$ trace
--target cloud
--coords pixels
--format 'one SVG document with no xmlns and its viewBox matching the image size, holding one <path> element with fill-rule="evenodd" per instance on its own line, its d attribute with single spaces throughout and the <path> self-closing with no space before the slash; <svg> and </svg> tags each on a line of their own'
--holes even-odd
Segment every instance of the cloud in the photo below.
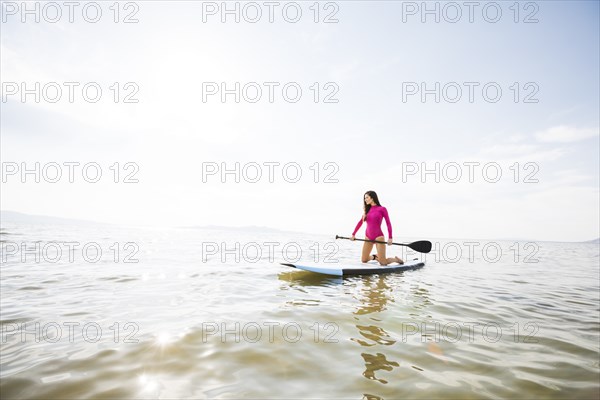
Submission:
<svg viewBox="0 0 600 400">
<path fill-rule="evenodd" d="M 345 63 L 332 66 L 330 70 L 330 75 L 333 80 L 338 83 L 342 81 L 348 81 L 356 77 L 359 72 L 359 68 L 360 62 L 355 59 L 350 62 Z"/>
<path fill-rule="evenodd" d="M 487 162 L 492 161 L 509 163 L 520 162 L 536 162 L 555 161 L 564 157 L 569 151 L 559 148 L 544 149 L 539 146 L 528 144 L 496 144 L 489 147 L 484 148 L 472 159 Z"/>
<path fill-rule="evenodd" d="M 553 127 L 535 134 L 535 138 L 540 142 L 553 143 L 568 143 L 575 142 L 599 136 L 599 128 L 576 128 L 562 125 L 560 126 Z"/>
</svg>

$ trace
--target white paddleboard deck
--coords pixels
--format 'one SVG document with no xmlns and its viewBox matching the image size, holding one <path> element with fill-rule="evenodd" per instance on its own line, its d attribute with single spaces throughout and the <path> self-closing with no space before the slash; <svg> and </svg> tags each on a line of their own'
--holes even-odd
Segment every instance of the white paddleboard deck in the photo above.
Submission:
<svg viewBox="0 0 600 400">
<path fill-rule="evenodd" d="M 383 273 L 398 272 L 422 268 L 426 264 L 422 261 L 418 260 L 410 260 L 401 265 L 394 263 L 383 267 L 376 262 L 350 264 L 340 263 L 302 264 L 280 263 L 283 265 L 307 271 L 324 274 L 338 276 L 355 275 L 378 274 Z"/>
</svg>

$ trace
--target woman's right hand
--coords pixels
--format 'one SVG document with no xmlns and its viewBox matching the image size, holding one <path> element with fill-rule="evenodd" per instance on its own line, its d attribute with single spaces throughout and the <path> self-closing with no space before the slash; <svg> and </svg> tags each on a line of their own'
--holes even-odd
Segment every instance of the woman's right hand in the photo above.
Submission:
<svg viewBox="0 0 600 400">
<path fill-rule="evenodd" d="M 355 235 L 352 235 L 350 239 L 350 240 L 354 241 L 355 239 Z"/>
</svg>

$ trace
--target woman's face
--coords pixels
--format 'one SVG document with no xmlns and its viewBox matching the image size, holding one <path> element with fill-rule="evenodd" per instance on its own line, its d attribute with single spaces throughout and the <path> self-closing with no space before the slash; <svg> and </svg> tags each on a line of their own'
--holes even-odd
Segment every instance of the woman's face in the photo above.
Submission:
<svg viewBox="0 0 600 400">
<path fill-rule="evenodd" d="M 368 205 L 372 204 L 373 200 L 368 194 L 365 194 L 364 196 L 364 200 L 367 205 Z"/>
</svg>

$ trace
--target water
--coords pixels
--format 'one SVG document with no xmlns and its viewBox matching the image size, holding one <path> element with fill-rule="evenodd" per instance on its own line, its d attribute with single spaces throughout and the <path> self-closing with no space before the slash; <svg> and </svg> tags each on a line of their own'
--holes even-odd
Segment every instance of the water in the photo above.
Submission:
<svg viewBox="0 0 600 400">
<path fill-rule="evenodd" d="M 600 287 L 598 244 L 502 242 L 463 240 L 437 240 L 424 269 L 395 274 L 343 278 L 327 277 L 278 265 L 295 257 L 296 242 L 305 261 L 328 256 L 343 262 L 357 261 L 361 244 L 319 236 L 259 230 L 133 228 L 98 225 L 28 225 L 3 222 L 1 280 L 1 398 L 332 398 L 367 399 L 428 398 L 598 398 L 600 394 Z M 32 248 L 23 263 L 14 243 Z M 395 247 L 388 250 L 409 259 L 420 256 Z M 77 242 L 70 261 L 64 242 Z M 103 252 L 99 260 L 92 262 L 98 247 Z M 87 260 L 81 250 L 88 243 Z"/>
</svg>

